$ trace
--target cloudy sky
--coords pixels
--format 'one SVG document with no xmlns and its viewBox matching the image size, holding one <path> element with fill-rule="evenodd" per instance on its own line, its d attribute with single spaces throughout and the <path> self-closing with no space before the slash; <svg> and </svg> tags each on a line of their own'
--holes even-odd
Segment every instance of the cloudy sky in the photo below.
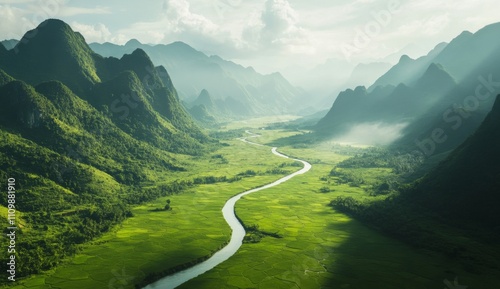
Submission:
<svg viewBox="0 0 500 289">
<path fill-rule="evenodd" d="M 488 24 L 500 21 L 494 0 L 473 1 L 453 0 L 422 0 L 418 1 L 400 0 L 204 0 L 151 0 L 147 1 L 47 0 L 0 0 L 0 39 L 19 39 L 25 31 L 34 27 L 47 18 L 60 18 L 85 36 L 88 42 L 111 42 L 122 44 L 132 38 L 151 44 L 183 41 L 208 54 L 216 54 L 245 65 L 251 65 L 263 73 L 303 66 L 313 67 L 330 59 L 342 59 L 353 63 L 373 61 L 403 50 L 415 56 L 423 54 L 440 42 L 450 40 L 464 30 L 475 31 Z"/>
</svg>

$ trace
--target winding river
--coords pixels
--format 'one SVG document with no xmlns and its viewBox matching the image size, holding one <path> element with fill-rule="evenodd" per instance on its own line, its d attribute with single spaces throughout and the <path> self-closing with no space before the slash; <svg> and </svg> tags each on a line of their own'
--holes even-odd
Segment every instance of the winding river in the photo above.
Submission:
<svg viewBox="0 0 500 289">
<path fill-rule="evenodd" d="M 214 268 L 214 267 L 228 259 L 238 251 L 242 244 L 243 239 L 246 233 L 242 225 L 237 218 L 235 214 L 235 204 L 240 198 L 246 195 L 273 187 L 283 183 L 298 175 L 303 174 L 311 169 L 311 165 L 305 161 L 291 158 L 278 152 L 276 146 L 270 150 L 273 154 L 284 158 L 291 159 L 301 162 L 304 166 L 302 169 L 284 177 L 272 183 L 253 189 L 238 194 L 229 199 L 225 204 L 222 210 L 223 216 L 226 221 L 232 230 L 231 240 L 225 247 L 218 251 L 208 259 L 192 267 L 165 277 L 143 288 L 144 289 L 169 289 L 174 288 Z M 252 134 L 247 138 L 241 138 L 240 140 L 253 145 L 264 146 L 247 140 L 251 137 L 258 137 L 259 135 L 246 131 L 247 134 Z"/>
</svg>

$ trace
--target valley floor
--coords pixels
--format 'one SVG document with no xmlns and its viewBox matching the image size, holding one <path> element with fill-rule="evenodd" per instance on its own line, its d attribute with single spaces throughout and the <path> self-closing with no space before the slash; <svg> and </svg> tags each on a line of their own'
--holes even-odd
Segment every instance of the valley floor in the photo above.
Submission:
<svg viewBox="0 0 500 289">
<path fill-rule="evenodd" d="M 283 153 L 309 161 L 313 167 L 307 174 L 301 175 L 279 186 L 244 197 L 236 204 L 236 212 L 246 226 L 256 229 L 247 235 L 247 241 L 235 255 L 212 270 L 180 286 L 179 288 L 251 288 L 271 289 L 356 288 L 412 289 L 423 288 L 460 288 L 457 284 L 473 288 L 495 288 L 499 283 L 499 274 L 473 274 L 467 272 L 457 264 L 435 253 L 415 249 L 398 241 L 391 239 L 339 212 L 327 205 L 338 196 L 350 196 L 360 199 L 373 198 L 363 188 L 336 184 L 336 177 L 329 176 L 331 169 L 339 162 L 349 157 L 331 148 L 332 144 L 325 143 L 311 148 L 280 147 Z M 220 212 L 226 200 L 237 193 L 268 183 L 300 168 L 281 158 L 272 156 L 269 147 L 249 145 L 238 140 L 227 140 L 228 144 L 210 157 L 185 159 L 187 163 L 197 164 L 187 172 L 179 173 L 172 177 L 180 179 L 203 175 L 234 177 L 239 174 L 242 180 L 199 185 L 180 194 L 166 197 L 133 209 L 134 215 L 118 227 L 90 244 L 85 245 L 77 255 L 51 271 L 18 282 L 13 288 L 132 288 L 150 274 L 188 263 L 211 254 L 228 241 L 231 233 Z M 265 143 L 297 132 L 259 130 L 262 136 L 251 141 Z M 371 169 L 364 172 L 366 179 L 376 179 L 389 173 L 386 169 Z M 156 212 L 152 209 L 163 207 L 167 198 L 171 200 L 172 210 Z M 258 232 L 277 233 L 272 236 Z"/>
<path fill-rule="evenodd" d="M 211 271 L 185 284 L 178 288 L 281 288 L 285 289 L 306 288 L 395 288 L 463 288 L 455 286 L 462 285 L 471 288 L 492 288 L 499 284 L 500 278 L 492 272 L 488 274 L 474 274 L 467 272 L 457 263 L 433 252 L 415 249 L 396 240 L 387 237 L 355 220 L 333 210 L 327 203 L 338 196 L 350 196 L 360 199 L 375 198 L 368 195 L 363 188 L 346 185 L 335 185 L 335 178 L 327 176 L 335 164 L 348 157 L 334 152 L 327 143 L 313 148 L 298 149 L 290 147 L 280 148 L 284 153 L 308 160 L 314 167 L 306 174 L 298 177 L 276 188 L 246 197 L 237 204 L 236 213 L 248 225 L 257 225 L 260 230 L 268 232 L 278 232 L 283 238 L 265 237 L 257 243 L 244 244 L 233 257 Z M 367 169 L 364 178 L 384 177 L 384 169 Z M 265 131 L 263 137 L 254 141 L 263 143 L 283 134 L 272 131 Z M 330 192 L 324 192 L 326 187 L 330 188 Z"/>
</svg>

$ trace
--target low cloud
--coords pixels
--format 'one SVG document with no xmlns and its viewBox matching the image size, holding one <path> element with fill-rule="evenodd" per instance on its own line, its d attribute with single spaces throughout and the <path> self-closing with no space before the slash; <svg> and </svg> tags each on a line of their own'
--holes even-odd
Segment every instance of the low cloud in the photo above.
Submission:
<svg viewBox="0 0 500 289">
<path fill-rule="evenodd" d="M 404 128 L 408 125 L 408 123 L 394 124 L 387 124 L 378 122 L 376 123 L 365 123 L 353 125 L 347 133 L 342 136 L 338 138 L 334 139 L 334 141 L 342 143 L 358 145 L 386 145 L 390 144 L 403 136 L 402 132 Z"/>
</svg>

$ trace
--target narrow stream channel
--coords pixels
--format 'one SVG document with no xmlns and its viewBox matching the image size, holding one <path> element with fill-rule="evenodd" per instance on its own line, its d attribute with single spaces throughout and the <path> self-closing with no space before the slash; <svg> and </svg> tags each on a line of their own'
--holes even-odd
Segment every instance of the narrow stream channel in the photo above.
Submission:
<svg viewBox="0 0 500 289">
<path fill-rule="evenodd" d="M 278 152 L 275 146 L 271 151 L 273 154 L 281 157 L 298 161 L 303 163 L 304 167 L 300 170 L 284 177 L 272 183 L 253 189 L 241 193 L 230 198 L 225 204 L 222 210 L 223 216 L 226 221 L 232 230 L 230 242 L 223 248 L 217 252 L 208 259 L 192 267 L 165 277 L 143 288 L 144 289 L 169 289 L 174 288 L 214 268 L 214 267 L 228 259 L 237 252 L 241 245 L 246 232 L 237 218 L 235 214 L 235 204 L 240 198 L 246 195 L 273 187 L 283 183 L 298 175 L 303 174 L 311 169 L 311 164 L 305 161 L 291 158 Z M 250 144 L 262 146 L 262 145 L 248 141 L 246 137 L 239 139 Z M 259 137 L 257 135 L 247 131 L 247 133 L 253 135 L 249 137 Z"/>
</svg>

